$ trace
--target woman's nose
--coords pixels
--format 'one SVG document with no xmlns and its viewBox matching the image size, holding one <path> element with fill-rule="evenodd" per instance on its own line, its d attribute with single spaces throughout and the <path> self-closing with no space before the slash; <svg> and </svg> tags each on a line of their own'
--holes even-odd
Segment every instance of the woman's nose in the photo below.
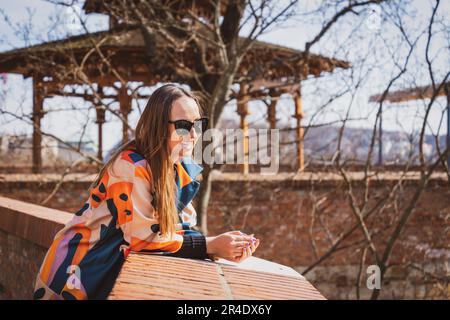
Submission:
<svg viewBox="0 0 450 320">
<path fill-rule="evenodd" d="M 195 140 L 197 138 L 198 134 L 196 130 L 195 131 L 195 126 L 193 126 L 190 131 L 190 135 L 191 139 Z"/>
</svg>

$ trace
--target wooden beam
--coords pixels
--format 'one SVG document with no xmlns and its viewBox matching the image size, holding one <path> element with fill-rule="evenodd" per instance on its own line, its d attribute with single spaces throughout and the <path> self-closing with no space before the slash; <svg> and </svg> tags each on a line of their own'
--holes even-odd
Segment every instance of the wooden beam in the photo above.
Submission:
<svg viewBox="0 0 450 320">
<path fill-rule="evenodd" d="M 242 83 L 241 84 L 237 104 L 237 112 L 240 116 L 240 127 L 243 132 L 243 143 L 242 143 L 244 158 L 243 164 L 241 164 L 241 171 L 244 175 L 249 173 L 249 152 L 248 129 L 248 123 L 245 117 L 249 114 L 248 109 L 248 102 L 249 98 L 247 94 L 248 92 L 248 84 Z"/>
<path fill-rule="evenodd" d="M 94 101 L 98 97 L 102 99 L 107 99 L 118 100 L 118 94 L 104 94 L 103 91 L 101 93 L 97 92 L 97 95 L 93 94 L 85 92 L 86 93 L 80 93 L 73 91 L 72 92 L 68 91 L 64 91 L 64 87 L 58 88 L 52 85 L 49 89 L 46 83 L 45 86 L 48 90 L 46 92 L 47 97 L 59 96 L 70 97 L 81 98 L 87 101 Z M 151 95 L 147 94 L 142 94 L 136 93 L 132 96 L 138 99 L 149 99 Z M 99 87 L 103 87 L 100 84 Z M 115 89 L 115 87 L 111 87 Z"/>
<path fill-rule="evenodd" d="M 99 160 L 103 161 L 103 141 L 102 132 L 102 128 L 104 121 L 102 122 L 97 122 L 98 128 L 98 152 L 97 156 Z"/>
<path fill-rule="evenodd" d="M 125 122 L 122 123 L 122 127 L 123 143 L 127 142 L 129 140 L 128 129 L 128 116 L 131 111 L 132 107 L 132 97 L 128 95 L 127 89 L 126 85 L 123 85 L 118 91 L 118 95 L 120 106 L 120 112 L 123 117 L 125 121 Z"/>
<path fill-rule="evenodd" d="M 296 118 L 296 133 L 297 155 L 297 170 L 302 171 L 304 170 L 304 131 L 302 127 L 302 119 L 304 116 L 302 112 L 301 90 L 300 89 L 294 93 L 295 113 L 293 117 Z"/>
<path fill-rule="evenodd" d="M 280 95 L 284 93 L 288 93 L 295 92 L 299 87 L 298 81 L 294 82 L 287 81 L 285 80 L 281 81 L 258 80 L 250 81 L 248 86 L 247 94 L 251 100 L 259 100 L 271 96 L 276 95 Z M 240 93 L 232 93 L 230 96 L 237 99 Z"/>
<path fill-rule="evenodd" d="M 407 102 L 407 101 L 428 99 L 432 97 L 434 93 L 434 91 L 431 85 L 426 85 L 428 86 L 423 86 L 390 92 L 386 96 L 384 100 L 393 103 Z M 378 94 L 370 97 L 368 102 L 375 102 L 380 103 L 383 96 L 383 94 Z M 445 86 L 450 84 L 450 81 L 442 86 L 442 90 L 437 93 L 437 96 L 445 96 Z M 436 84 L 437 89 L 441 84 Z"/>
<path fill-rule="evenodd" d="M 32 113 L 33 129 L 32 144 L 32 171 L 35 173 L 40 173 L 42 170 L 42 147 L 41 120 L 44 114 L 43 109 L 44 94 L 43 89 L 42 83 L 38 76 L 33 76 L 33 109 Z"/>
<path fill-rule="evenodd" d="M 276 117 L 276 107 L 279 100 L 280 95 L 275 92 L 269 92 L 270 98 L 270 103 L 268 106 L 268 121 L 270 125 L 270 129 L 275 129 L 276 127 L 277 118 Z"/>
<path fill-rule="evenodd" d="M 102 128 L 104 123 L 105 123 L 105 112 L 106 110 L 101 101 L 102 100 L 95 99 L 96 117 L 96 122 L 98 126 L 98 149 L 97 158 L 103 161 L 103 132 Z M 101 97 L 103 94 L 103 88 L 102 86 L 98 86 L 97 90 L 97 94 Z"/>
</svg>

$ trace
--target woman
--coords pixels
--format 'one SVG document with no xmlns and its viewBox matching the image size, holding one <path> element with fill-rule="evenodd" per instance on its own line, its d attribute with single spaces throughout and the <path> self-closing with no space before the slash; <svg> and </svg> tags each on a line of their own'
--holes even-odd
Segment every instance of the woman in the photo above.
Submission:
<svg viewBox="0 0 450 320">
<path fill-rule="evenodd" d="M 192 160 L 193 147 L 207 126 L 207 118 L 200 116 L 198 99 L 190 92 L 176 85 L 170 84 L 161 87 L 152 94 L 138 122 L 135 132 L 135 138 L 118 149 L 101 170 L 90 191 L 90 197 L 69 223 L 57 233 L 46 255 L 36 280 L 34 299 L 105 299 L 110 292 L 129 251 L 140 251 L 163 255 L 199 259 L 221 257 L 238 263 L 250 256 L 259 245 L 259 240 L 238 231 L 232 231 L 213 237 L 207 237 L 191 228 L 196 225 L 196 212 L 191 203 L 201 184 L 196 178 L 203 169 Z"/>
</svg>

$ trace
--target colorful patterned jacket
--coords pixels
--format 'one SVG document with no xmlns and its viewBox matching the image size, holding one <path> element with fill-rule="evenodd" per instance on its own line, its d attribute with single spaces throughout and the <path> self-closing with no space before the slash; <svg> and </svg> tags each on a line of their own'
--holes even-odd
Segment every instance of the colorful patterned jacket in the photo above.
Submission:
<svg viewBox="0 0 450 320">
<path fill-rule="evenodd" d="M 45 257 L 36 280 L 34 299 L 105 299 L 110 292 L 125 260 L 130 251 L 143 251 L 156 254 L 202 259 L 207 258 L 205 236 L 192 228 L 196 223 L 196 213 L 191 202 L 199 188 L 200 183 L 196 178 L 203 168 L 187 156 L 174 164 L 176 183 L 178 188 L 177 203 L 179 222 L 176 226 L 176 232 L 172 238 L 160 236 L 154 194 L 150 191 L 151 177 L 147 162 L 141 155 L 134 151 L 123 151 L 105 173 L 96 187 L 91 190 L 89 199 L 66 226 L 57 233 Z"/>
</svg>

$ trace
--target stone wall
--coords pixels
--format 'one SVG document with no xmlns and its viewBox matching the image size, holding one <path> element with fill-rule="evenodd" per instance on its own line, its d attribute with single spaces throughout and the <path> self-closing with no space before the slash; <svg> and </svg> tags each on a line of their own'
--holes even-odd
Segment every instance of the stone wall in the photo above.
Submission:
<svg viewBox="0 0 450 320">
<path fill-rule="evenodd" d="M 332 175 L 295 177 L 289 174 L 281 174 L 275 177 L 245 176 L 230 173 L 215 176 L 212 185 L 212 196 L 209 208 L 208 225 L 211 236 L 235 228 L 254 234 L 261 239 L 261 244 L 255 256 L 292 267 L 301 272 L 319 257 L 325 254 L 339 234 L 355 223 L 343 181 Z M 392 252 L 390 263 L 395 264 L 388 272 L 381 291 L 381 298 L 409 298 L 413 299 L 432 298 L 449 298 L 450 234 L 450 191 L 447 181 L 441 177 L 434 177 L 425 190 Z M 343 243 L 347 248 L 333 254 L 305 276 L 328 298 L 351 299 L 356 297 L 355 285 L 362 253 L 362 233 L 356 232 Z M 377 250 L 382 251 L 400 213 L 406 208 L 413 198 L 418 182 L 417 178 L 408 178 L 403 185 L 395 206 L 391 205 L 368 219 L 369 228 L 375 232 L 374 239 Z M 46 183 L 22 178 L 16 181 L 12 178 L 4 179 L 0 184 L 0 195 L 38 203 L 50 193 L 55 183 L 50 178 Z M 76 179 L 65 182 L 48 206 L 73 212 L 77 211 L 86 199 L 90 178 Z M 369 206 L 387 197 L 388 187 L 397 181 L 395 177 L 386 176 L 371 182 Z M 361 298 L 368 298 L 371 292 L 365 288 L 367 266 L 375 263 L 368 251 L 361 278 Z M 362 200 L 364 188 L 362 184 L 354 183 L 354 191 L 357 198 Z"/>
</svg>

